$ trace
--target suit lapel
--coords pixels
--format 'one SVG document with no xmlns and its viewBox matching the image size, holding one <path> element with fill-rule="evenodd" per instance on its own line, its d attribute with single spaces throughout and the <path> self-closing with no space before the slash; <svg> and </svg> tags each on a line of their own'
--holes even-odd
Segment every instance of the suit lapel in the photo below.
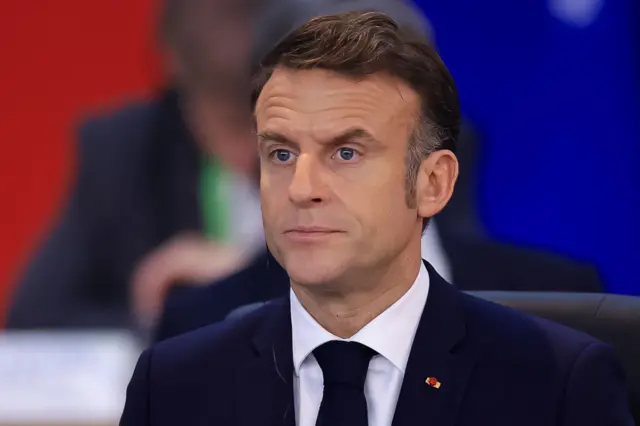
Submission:
<svg viewBox="0 0 640 426">
<path fill-rule="evenodd" d="M 408 362 L 392 426 L 416 425 L 421 423 L 442 426 L 454 425 L 460 402 L 475 361 L 473 357 L 456 350 L 465 335 L 465 323 L 464 312 L 460 302 L 458 291 L 442 279 L 429 264 L 425 262 L 430 276 L 430 287 L 428 299 L 418 327 Z M 426 383 L 427 378 L 431 378 L 435 381 L 431 387 Z"/>
<path fill-rule="evenodd" d="M 263 425 L 268 426 L 295 426 L 295 412 L 293 394 L 293 366 L 289 298 L 276 300 L 263 309 L 268 309 L 265 320 L 256 333 L 253 343 L 256 357 L 239 374 L 236 384 L 236 395 L 237 415 L 239 419 L 238 425 L 243 426 Z"/>
</svg>

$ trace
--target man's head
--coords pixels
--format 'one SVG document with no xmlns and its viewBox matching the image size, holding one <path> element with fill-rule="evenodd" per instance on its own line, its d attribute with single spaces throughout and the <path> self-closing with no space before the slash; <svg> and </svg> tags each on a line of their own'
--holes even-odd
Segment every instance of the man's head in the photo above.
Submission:
<svg viewBox="0 0 640 426">
<path fill-rule="evenodd" d="M 268 52 L 287 35 L 292 31 L 311 19 L 317 16 L 342 13 L 361 10 L 373 10 L 385 13 L 392 17 L 399 25 L 408 28 L 422 36 L 431 46 L 435 46 L 435 35 L 431 23 L 418 7 L 416 7 L 412 0 L 270 0 L 257 16 L 252 51 L 252 66 L 257 67 Z"/>
<path fill-rule="evenodd" d="M 459 129 L 460 116 L 457 94 L 452 78 L 435 51 L 413 31 L 401 28 L 388 15 L 378 12 L 349 12 L 312 19 L 284 38 L 265 58 L 255 78 L 254 104 L 261 163 L 261 190 L 264 225 L 269 248 L 295 282 L 304 285 L 344 283 L 374 271 L 383 272 L 395 264 L 419 262 L 421 235 L 425 221 L 443 208 L 451 196 L 458 171 L 457 161 L 453 152 Z"/>
<path fill-rule="evenodd" d="M 207 91 L 218 92 L 225 90 L 238 90 L 247 87 L 253 25 L 253 21 L 258 10 L 263 4 L 265 0 L 165 0 L 160 18 L 159 35 L 160 43 L 167 50 L 170 71 L 177 84 Z"/>
</svg>

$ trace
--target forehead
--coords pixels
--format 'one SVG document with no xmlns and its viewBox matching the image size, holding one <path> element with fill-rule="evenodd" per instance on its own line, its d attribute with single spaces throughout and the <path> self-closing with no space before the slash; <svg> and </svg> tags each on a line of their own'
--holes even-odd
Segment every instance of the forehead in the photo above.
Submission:
<svg viewBox="0 0 640 426">
<path fill-rule="evenodd" d="M 408 122 L 414 123 L 419 111 L 420 103 L 418 94 L 402 81 L 389 75 L 381 73 L 357 79 L 331 71 L 318 69 L 310 70 L 297 70 L 277 68 L 264 87 L 256 104 L 256 119 L 259 127 L 283 124 L 290 126 L 294 125 L 305 128 L 312 127 L 319 130 L 325 127 L 335 127 L 340 122 L 350 126 L 364 126 L 366 130 L 381 131 L 385 128 L 404 125 Z"/>
</svg>

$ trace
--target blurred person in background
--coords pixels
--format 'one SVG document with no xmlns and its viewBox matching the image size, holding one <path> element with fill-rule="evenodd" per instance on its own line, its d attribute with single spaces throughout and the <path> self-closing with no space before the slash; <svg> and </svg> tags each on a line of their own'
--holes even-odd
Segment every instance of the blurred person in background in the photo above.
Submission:
<svg viewBox="0 0 640 426">
<path fill-rule="evenodd" d="M 547 291 L 592 292 L 602 291 L 598 276 L 593 268 L 540 252 L 514 247 L 489 240 L 483 233 L 475 201 L 477 195 L 475 165 L 478 158 L 478 144 L 468 124 L 463 122 L 456 153 L 460 163 L 460 177 L 451 201 L 431 222 L 422 239 L 422 256 L 449 282 L 464 290 Z M 156 340 L 162 340 L 223 319 L 234 309 L 247 304 L 264 301 L 287 294 L 289 282 L 286 272 L 266 251 L 255 258 L 249 266 L 208 286 L 176 286 L 170 289 L 155 335 Z M 434 35 L 430 24 L 420 11 L 408 1 L 396 0 L 298 0 L 291 2 L 280 2 L 267 9 L 258 23 L 253 54 L 252 66 L 257 68 L 260 58 L 292 29 L 314 16 L 354 10 L 378 10 L 387 13 L 399 22 L 434 44 Z"/>
<path fill-rule="evenodd" d="M 77 328 L 146 326 L 152 323 L 160 308 L 167 288 L 172 284 L 207 282 L 241 268 L 264 244 L 256 180 L 257 164 L 250 112 L 246 104 L 249 93 L 248 75 L 254 14 L 263 4 L 263 0 L 164 0 L 158 36 L 166 59 L 169 83 L 154 101 L 140 103 L 85 121 L 79 132 L 79 165 L 73 192 L 56 225 L 32 259 L 18 285 L 7 321 L 8 328 Z"/>
<path fill-rule="evenodd" d="M 168 336 L 224 318 L 227 313 L 242 305 L 277 297 L 289 287 L 285 272 L 271 259 L 264 245 L 257 188 L 257 162 L 252 120 L 247 104 L 249 66 L 301 20 L 327 9 L 370 8 L 396 12 L 414 29 L 433 41 L 430 25 L 417 8 L 400 0 L 165 0 L 159 32 L 171 83 L 155 101 L 137 104 L 87 121 L 80 130 L 79 168 L 76 185 L 60 220 L 32 260 L 20 282 L 7 321 L 8 328 L 42 328 L 151 327 L 156 322 L 169 293 L 158 336 Z M 593 269 L 543 254 L 525 251 L 484 239 L 475 206 L 475 143 L 468 126 L 463 126 L 459 154 L 462 167 L 459 185 L 449 205 L 430 226 L 423 239 L 423 256 L 449 281 L 465 289 L 599 291 L 600 286 Z M 260 9 L 258 26 L 253 20 Z M 215 284 L 198 289 L 201 284 Z"/>
</svg>

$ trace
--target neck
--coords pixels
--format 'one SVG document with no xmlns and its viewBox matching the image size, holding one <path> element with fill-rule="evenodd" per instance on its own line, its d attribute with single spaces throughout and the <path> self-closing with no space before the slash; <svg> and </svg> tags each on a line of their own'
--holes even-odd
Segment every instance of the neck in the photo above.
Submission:
<svg viewBox="0 0 640 426">
<path fill-rule="evenodd" d="M 338 290 L 328 290 L 324 285 L 304 286 L 291 282 L 291 286 L 297 298 L 310 315 L 324 328 L 331 333 L 341 338 L 350 338 L 370 322 L 396 302 L 411 288 L 419 273 L 422 261 L 418 250 L 418 255 L 400 259 L 393 264 L 369 273 L 358 273 L 358 278 L 352 277 L 346 286 L 336 282 L 331 285 L 331 289 L 349 289 L 348 291 Z"/>
</svg>

